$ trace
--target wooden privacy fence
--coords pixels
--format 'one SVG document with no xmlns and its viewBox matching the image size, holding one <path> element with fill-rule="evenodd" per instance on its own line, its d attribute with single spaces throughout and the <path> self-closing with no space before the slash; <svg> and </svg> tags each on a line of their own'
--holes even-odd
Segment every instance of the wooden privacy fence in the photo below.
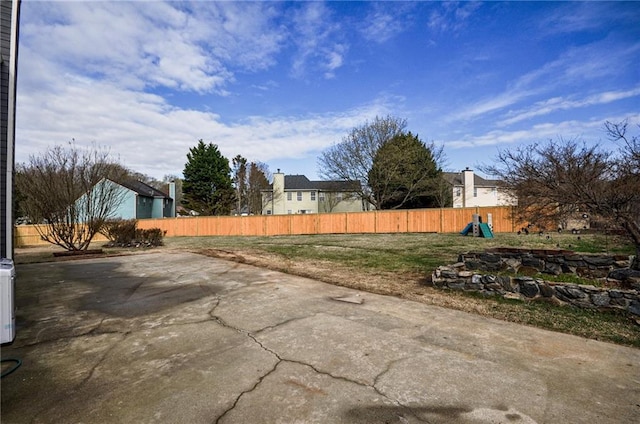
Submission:
<svg viewBox="0 0 640 424">
<path fill-rule="evenodd" d="M 482 217 L 483 222 L 487 222 L 488 214 L 492 214 L 493 232 L 514 232 L 516 228 L 511 207 L 476 207 L 468 208 L 424 209 L 337 213 L 286 215 L 229 216 L 212 216 L 146 219 L 138 221 L 138 229 L 159 228 L 166 232 L 166 237 L 190 236 L 263 236 L 317 234 L 382 233 L 411 233 L 432 232 L 447 233 L 460 232 L 472 219 L 472 215 L 476 213 Z M 32 245 L 47 244 L 41 240 L 33 225 L 23 225 L 15 227 L 15 247 Z M 94 240 L 99 241 L 107 239 L 99 233 Z"/>
</svg>

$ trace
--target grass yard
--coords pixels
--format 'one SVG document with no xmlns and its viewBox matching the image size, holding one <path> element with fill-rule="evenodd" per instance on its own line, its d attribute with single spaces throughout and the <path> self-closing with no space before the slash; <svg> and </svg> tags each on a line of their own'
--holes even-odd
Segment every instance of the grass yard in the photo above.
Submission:
<svg viewBox="0 0 640 424">
<path fill-rule="evenodd" d="M 366 234 L 256 237 L 179 237 L 165 239 L 164 249 L 186 250 L 308 277 L 334 284 L 381 294 L 392 295 L 415 301 L 459 310 L 494 318 L 640 348 L 640 320 L 622 312 L 600 312 L 569 307 L 560 307 L 540 302 L 523 302 L 469 293 L 437 290 L 424 283 L 435 267 L 456 262 L 459 253 L 494 247 L 517 247 L 537 249 L 562 249 L 585 253 L 634 254 L 633 246 L 620 237 L 592 234 L 550 234 L 538 235 L 496 234 L 494 239 L 466 237 L 456 234 Z M 45 260 L 52 253 L 20 248 L 16 253 L 16 263 L 22 263 Z M 123 254 L 122 249 L 105 249 L 106 254 Z"/>
</svg>

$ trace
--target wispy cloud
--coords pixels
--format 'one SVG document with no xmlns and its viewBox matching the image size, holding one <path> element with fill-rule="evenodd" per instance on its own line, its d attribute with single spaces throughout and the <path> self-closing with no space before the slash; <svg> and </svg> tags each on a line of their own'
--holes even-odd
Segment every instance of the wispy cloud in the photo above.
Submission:
<svg viewBox="0 0 640 424">
<path fill-rule="evenodd" d="M 450 121 L 459 120 L 473 120 L 490 113 L 507 113 L 506 119 L 501 119 L 502 124 L 507 124 L 514 114 L 507 109 L 530 98 L 554 91 L 558 89 L 569 90 L 573 87 L 578 87 L 586 82 L 602 81 L 606 84 L 608 78 L 613 77 L 618 74 L 623 67 L 633 66 L 633 57 L 640 48 L 640 42 L 622 47 L 611 45 L 607 39 L 578 47 L 571 48 L 559 55 L 559 57 L 541 66 L 522 75 L 513 81 L 508 83 L 505 90 L 473 103 L 467 107 L 455 112 L 446 119 Z M 526 115 L 522 115 L 522 119 L 526 119 Z"/>
<path fill-rule="evenodd" d="M 313 72 L 318 69 L 323 71 L 324 76 L 329 79 L 335 77 L 335 71 L 343 65 L 344 57 L 348 50 L 348 43 L 339 41 L 341 28 L 340 23 L 332 19 L 332 11 L 322 2 L 308 2 L 303 4 L 293 15 L 293 28 L 292 33 L 293 41 L 296 46 L 297 52 L 292 65 L 292 73 L 294 77 L 301 78 L 305 77 L 308 72 Z"/>
<path fill-rule="evenodd" d="M 430 14 L 427 24 L 432 31 L 440 33 L 451 32 L 457 32 L 466 26 L 468 20 L 477 9 L 481 7 L 481 2 L 472 1 L 466 2 L 447 1 L 441 3 L 439 8 L 433 10 Z"/>
<path fill-rule="evenodd" d="M 618 122 L 626 120 L 633 125 L 640 123 L 640 114 L 635 114 L 631 116 L 611 116 L 585 121 L 575 120 L 541 123 L 525 129 L 515 130 L 492 130 L 480 135 L 469 135 L 456 139 L 448 140 L 444 142 L 447 148 L 456 149 L 461 149 L 486 146 L 494 146 L 507 147 L 511 145 L 520 143 L 524 144 L 537 143 L 561 137 L 566 139 L 577 138 L 596 143 L 604 138 L 603 126 L 605 121 Z"/>
<path fill-rule="evenodd" d="M 506 126 L 535 117 L 546 115 L 559 110 L 568 110 L 597 105 L 605 104 L 632 97 L 640 96 L 640 86 L 634 89 L 619 91 L 609 91 L 596 94 L 577 100 L 572 100 L 559 97 L 552 98 L 544 101 L 534 103 L 531 107 L 511 113 L 509 113 L 510 117 L 497 123 L 498 126 Z"/>
<path fill-rule="evenodd" d="M 394 4 L 394 8 L 383 7 L 384 3 L 372 2 L 370 10 L 364 20 L 359 24 L 359 30 L 365 40 L 371 41 L 377 43 L 383 43 L 405 31 L 413 24 L 410 12 L 414 5 L 411 3 L 406 3 L 402 2 Z"/>
<path fill-rule="evenodd" d="M 614 2 L 567 2 L 561 4 L 551 13 L 539 21 L 538 27 L 538 31 L 543 34 L 553 34 L 592 31 L 603 27 L 612 25 L 613 22 L 637 22 L 638 18 L 638 12 L 634 13 L 632 8 L 624 7 L 620 7 Z"/>
</svg>

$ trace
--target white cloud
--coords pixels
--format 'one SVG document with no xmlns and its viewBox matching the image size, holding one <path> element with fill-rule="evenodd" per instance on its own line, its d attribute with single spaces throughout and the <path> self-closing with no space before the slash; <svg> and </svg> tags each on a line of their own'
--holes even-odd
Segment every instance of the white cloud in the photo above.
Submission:
<svg viewBox="0 0 640 424">
<path fill-rule="evenodd" d="M 432 11 L 429 17 L 427 25 L 432 31 L 440 33 L 455 32 L 459 31 L 466 26 L 467 22 L 476 10 L 481 7 L 481 2 L 472 1 L 464 2 L 447 1 L 441 3 L 439 8 Z"/>
<path fill-rule="evenodd" d="M 596 105 L 606 104 L 620 100 L 632 97 L 640 96 L 640 87 L 622 91 L 609 91 L 595 94 L 579 100 L 573 100 L 557 97 L 534 103 L 530 108 L 520 110 L 509 114 L 510 117 L 497 123 L 498 126 L 507 126 L 534 117 L 546 115 L 559 110 L 568 110 L 586 107 Z"/>
<path fill-rule="evenodd" d="M 632 8 L 625 7 L 624 5 L 617 5 L 616 2 L 592 2 L 567 2 L 562 4 L 551 13 L 539 22 L 538 28 L 541 33 L 555 34 L 560 33 L 584 32 L 596 30 L 605 26 L 609 26 L 625 22 L 637 22 L 638 14 L 633 12 Z"/>
<path fill-rule="evenodd" d="M 478 135 L 468 135 L 458 139 L 444 141 L 445 146 L 450 149 L 464 149 L 487 146 L 493 146 L 508 147 L 509 145 L 538 143 L 561 137 L 565 139 L 577 138 L 594 143 L 604 142 L 604 125 L 605 121 L 620 122 L 627 120 L 632 125 L 640 124 L 640 114 L 634 114 L 630 116 L 610 116 L 586 121 L 572 120 L 543 123 L 524 129 L 510 131 L 504 130 L 494 130 Z"/>
<path fill-rule="evenodd" d="M 604 84 L 608 84 L 608 79 L 616 77 L 624 67 L 633 66 L 634 60 L 632 59 L 640 48 L 640 43 L 620 47 L 611 45 L 607 39 L 594 43 L 569 49 L 561 54 L 556 59 L 546 63 L 539 67 L 522 75 L 508 84 L 504 91 L 487 97 L 476 102 L 465 108 L 450 115 L 445 120 L 449 122 L 460 120 L 472 120 L 492 112 L 507 113 L 506 119 L 501 120 L 503 124 L 508 123 L 510 118 L 513 113 L 505 110 L 526 100 L 546 93 L 557 92 L 558 89 L 569 90 L 575 86 L 579 87 L 586 82 L 600 81 Z"/>
<path fill-rule="evenodd" d="M 335 77 L 335 71 L 343 66 L 345 56 L 348 50 L 348 44 L 341 41 L 341 25 L 333 19 L 332 12 L 324 3 L 316 2 L 308 2 L 303 4 L 293 15 L 292 40 L 296 47 L 297 51 L 292 64 L 292 75 L 297 78 L 304 78 L 309 72 L 313 72 L 317 69 L 324 70 L 323 76 L 328 79 Z"/>
<path fill-rule="evenodd" d="M 272 117 L 254 116 L 238 122 L 225 122 L 221 116 L 215 113 L 175 107 L 158 95 L 120 88 L 108 82 L 99 82 L 75 76 L 66 76 L 48 91 L 19 91 L 18 100 L 16 147 L 16 162 L 25 162 L 31 154 L 37 155 L 49 147 L 75 139 L 77 145 L 85 147 L 93 143 L 109 147 L 112 153 L 119 156 L 124 165 L 134 170 L 160 178 L 167 174 L 180 174 L 184 166 L 187 152 L 200 139 L 217 144 L 224 155 L 230 158 L 238 154 L 250 159 L 264 162 L 281 158 L 308 158 L 342 138 L 350 129 L 375 116 L 387 114 L 391 109 L 385 98 L 344 112 L 297 116 L 282 116 Z"/>
<path fill-rule="evenodd" d="M 275 15 L 271 5 L 259 3 L 195 2 L 192 9 L 182 8 L 180 3 L 148 2 L 66 2 L 31 5 L 23 14 L 21 42 L 34 48 L 45 58 L 56 62 L 70 71 L 84 73 L 135 89 L 158 86 L 187 91 L 206 92 L 215 91 L 224 93 L 224 87 L 233 80 L 234 69 L 252 70 L 263 69 L 275 63 L 274 55 L 280 50 L 283 37 L 272 21 Z"/>
<path fill-rule="evenodd" d="M 413 24 L 413 20 L 410 11 L 415 6 L 411 3 L 399 2 L 394 4 L 394 7 L 390 8 L 384 3 L 372 2 L 371 9 L 363 21 L 359 25 L 359 30 L 365 40 L 376 42 L 381 44 L 396 36 L 406 30 Z"/>
</svg>

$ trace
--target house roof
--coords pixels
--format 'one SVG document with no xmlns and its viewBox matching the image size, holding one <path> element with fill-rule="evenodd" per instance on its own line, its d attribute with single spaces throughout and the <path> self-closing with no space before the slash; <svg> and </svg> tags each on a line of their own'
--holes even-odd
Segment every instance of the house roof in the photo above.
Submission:
<svg viewBox="0 0 640 424">
<path fill-rule="evenodd" d="M 290 190 L 315 190 L 329 192 L 335 191 L 336 192 L 348 192 L 359 191 L 361 188 L 361 182 L 352 180 L 340 181 L 315 181 L 309 180 L 305 175 L 285 175 L 284 180 L 284 185 L 285 191 Z M 273 185 L 270 183 L 268 191 L 272 190 Z"/>
<path fill-rule="evenodd" d="M 167 194 L 140 181 L 134 180 L 128 180 L 122 181 L 117 183 L 135 192 L 139 195 L 147 197 L 151 197 L 170 198 Z"/>
<path fill-rule="evenodd" d="M 443 175 L 446 181 L 447 181 L 454 186 L 464 186 L 462 172 L 444 172 Z M 497 187 L 501 184 L 499 180 L 494 180 L 486 179 L 474 174 L 474 186 L 481 187 Z"/>
<path fill-rule="evenodd" d="M 342 192 L 349 191 L 356 191 L 361 189 L 361 185 L 359 181 L 348 180 L 346 181 L 312 181 L 303 175 L 285 175 L 285 185 L 284 183 L 285 190 L 308 190 L 331 191 L 338 191 Z"/>
</svg>

